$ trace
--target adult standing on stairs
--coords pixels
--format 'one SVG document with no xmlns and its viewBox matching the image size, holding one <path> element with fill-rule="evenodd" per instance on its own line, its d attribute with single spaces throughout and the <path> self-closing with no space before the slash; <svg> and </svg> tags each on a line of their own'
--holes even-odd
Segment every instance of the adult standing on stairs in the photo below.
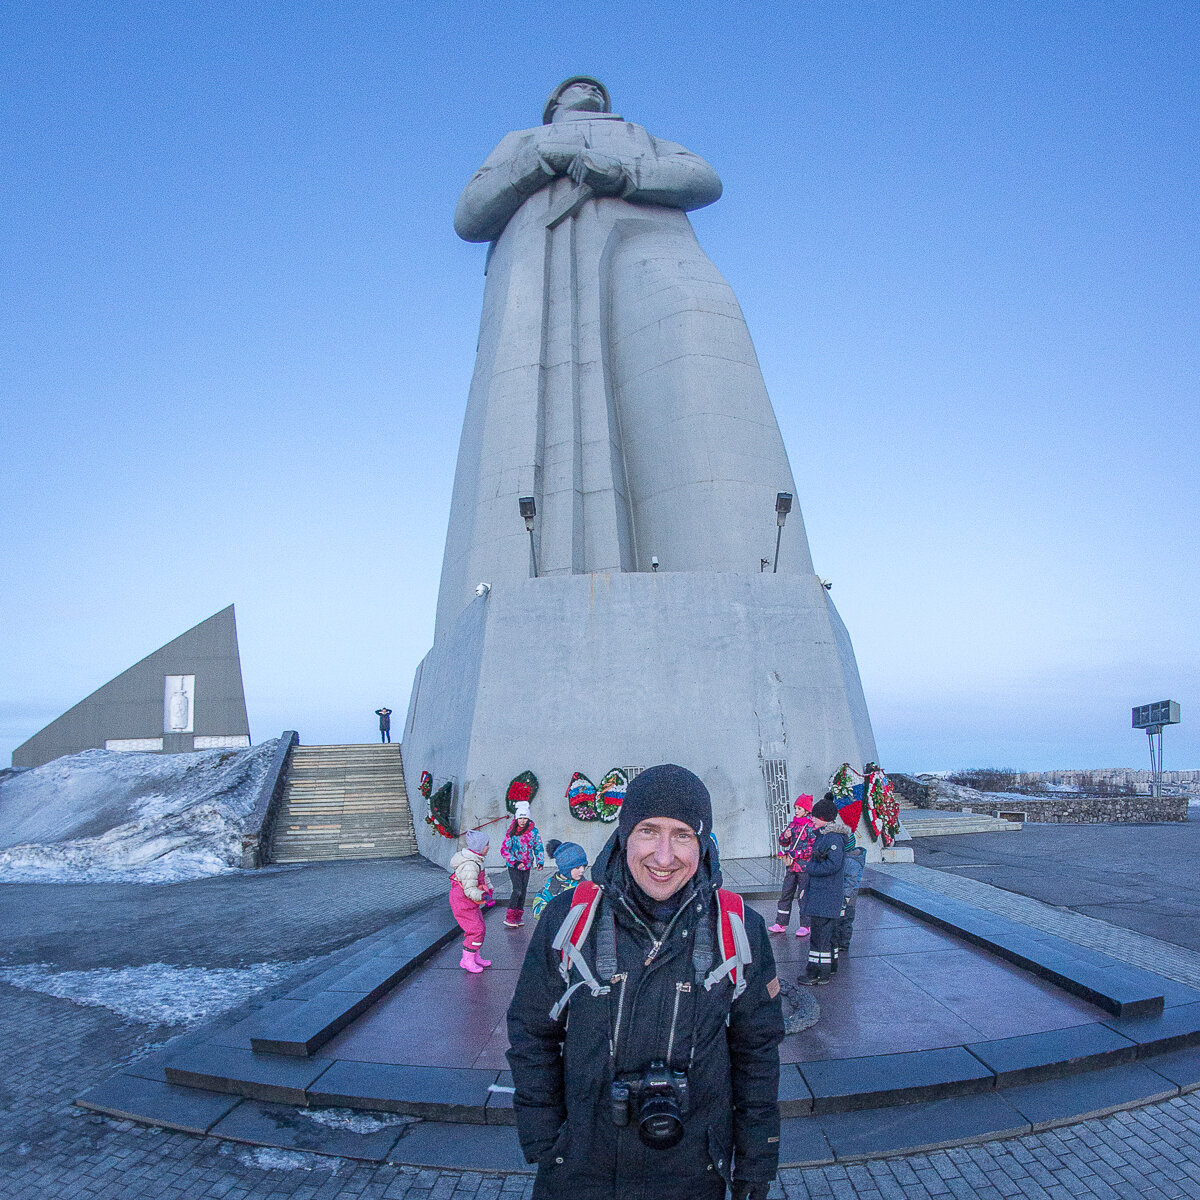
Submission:
<svg viewBox="0 0 1200 1200">
<path fill-rule="evenodd" d="M 390 730 L 390 719 L 392 710 L 385 706 L 374 711 L 379 719 L 379 726 L 381 743 L 391 743 Z"/>
</svg>

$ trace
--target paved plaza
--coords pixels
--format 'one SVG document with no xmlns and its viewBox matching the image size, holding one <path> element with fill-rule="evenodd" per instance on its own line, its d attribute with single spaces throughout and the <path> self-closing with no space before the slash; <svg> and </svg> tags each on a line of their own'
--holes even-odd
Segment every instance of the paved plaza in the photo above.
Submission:
<svg viewBox="0 0 1200 1200">
<path fill-rule="evenodd" d="M 527 1195 L 531 1176 L 428 1170 L 277 1151 L 146 1127 L 82 1112 L 71 1099 L 132 1057 L 149 1052 L 188 1026 L 125 1018 L 108 1008 L 0 983 L 0 1196 L 8 1198 L 229 1197 L 233 1198 L 480 1197 Z M 40 964 L 46 971 L 103 973 L 158 963 L 217 972 L 274 964 L 275 980 L 258 1001 L 310 969 L 309 961 L 397 919 L 444 886 L 442 873 L 414 859 L 401 862 L 329 863 L 156 887 L 117 885 L 0 885 L 0 971 Z M 865 1163 L 782 1172 L 772 1196 L 865 1200 L 937 1197 L 1200 1197 L 1200 1095 L 1188 1094 L 1166 1102 L 1023 1138 Z M 971 886 L 975 903 L 1012 904 L 1010 895 L 949 873 L 946 886 Z M 1151 953 L 1157 943 L 1124 931 L 1109 952 Z M 1016 920 L 1054 920 L 1055 912 L 1031 900 Z"/>
<path fill-rule="evenodd" d="M 969 881 L 975 880 L 1116 926 L 1132 930 L 1200 953 L 1200 876 L 1194 867 L 1200 856 L 1200 814 L 1185 823 L 1125 825 L 1027 825 L 1018 833 L 988 833 L 940 836 L 912 840 L 917 863 Z"/>
</svg>

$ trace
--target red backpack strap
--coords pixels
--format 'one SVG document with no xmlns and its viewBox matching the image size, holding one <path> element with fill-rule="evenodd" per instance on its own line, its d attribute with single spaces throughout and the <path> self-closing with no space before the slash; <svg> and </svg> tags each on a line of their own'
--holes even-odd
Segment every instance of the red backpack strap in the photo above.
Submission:
<svg viewBox="0 0 1200 1200">
<path fill-rule="evenodd" d="M 723 889 L 718 889 L 718 942 L 721 960 L 705 979 L 704 986 L 707 991 L 728 974 L 734 986 L 733 998 L 737 999 L 746 989 L 745 967 L 752 961 L 752 954 L 745 928 L 745 907 L 743 897 L 737 893 Z"/>
<path fill-rule="evenodd" d="M 588 935 L 602 889 L 595 883 L 589 880 L 580 880 L 574 890 L 571 908 L 571 914 L 580 911 L 568 934 L 571 944 L 577 948 L 582 945 Z"/>
<path fill-rule="evenodd" d="M 590 932 L 603 890 L 595 882 L 585 880 L 578 883 L 574 891 L 571 908 L 552 940 L 552 948 L 561 953 L 559 969 L 565 983 L 570 984 L 570 973 L 573 966 L 581 978 L 568 988 L 550 1012 L 550 1018 L 556 1020 L 568 1003 L 573 992 L 581 986 L 587 986 L 593 996 L 607 993 L 608 987 L 600 984 L 585 959 L 582 948 Z"/>
</svg>

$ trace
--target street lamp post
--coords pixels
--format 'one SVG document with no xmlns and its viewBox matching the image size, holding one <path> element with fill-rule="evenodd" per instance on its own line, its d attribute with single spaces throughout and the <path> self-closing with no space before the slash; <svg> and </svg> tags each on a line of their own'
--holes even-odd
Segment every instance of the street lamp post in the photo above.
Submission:
<svg viewBox="0 0 1200 1200">
<path fill-rule="evenodd" d="M 532 574 L 534 578 L 538 577 L 538 571 L 535 544 L 533 530 L 536 513 L 536 505 L 534 496 L 519 497 L 519 507 L 520 513 L 524 520 L 529 537 Z"/>
<path fill-rule="evenodd" d="M 773 573 L 777 573 L 779 553 L 782 530 L 793 501 L 792 493 L 781 492 L 777 494 L 775 507 L 777 518 L 777 537 L 774 560 L 772 569 Z"/>
</svg>

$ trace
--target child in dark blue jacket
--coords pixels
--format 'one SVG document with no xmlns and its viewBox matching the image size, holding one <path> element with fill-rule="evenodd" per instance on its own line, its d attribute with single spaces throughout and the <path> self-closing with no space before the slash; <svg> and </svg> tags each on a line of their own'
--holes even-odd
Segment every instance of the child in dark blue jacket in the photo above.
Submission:
<svg viewBox="0 0 1200 1200">
<path fill-rule="evenodd" d="M 857 845 L 853 832 L 847 842 L 844 852 L 844 903 L 843 910 L 835 926 L 833 942 L 833 970 L 837 972 L 839 959 L 847 955 L 852 936 L 856 909 L 856 901 L 865 865 L 865 850 Z"/>
<path fill-rule="evenodd" d="M 840 818 L 835 798 L 830 791 L 812 807 L 812 821 L 816 836 L 808 866 L 808 881 L 800 907 L 801 913 L 806 916 L 811 930 L 806 971 L 798 980 L 800 984 L 812 986 L 828 983 L 833 969 L 833 939 L 836 926 L 844 908 L 844 867 L 845 847 L 853 834 Z"/>
</svg>

